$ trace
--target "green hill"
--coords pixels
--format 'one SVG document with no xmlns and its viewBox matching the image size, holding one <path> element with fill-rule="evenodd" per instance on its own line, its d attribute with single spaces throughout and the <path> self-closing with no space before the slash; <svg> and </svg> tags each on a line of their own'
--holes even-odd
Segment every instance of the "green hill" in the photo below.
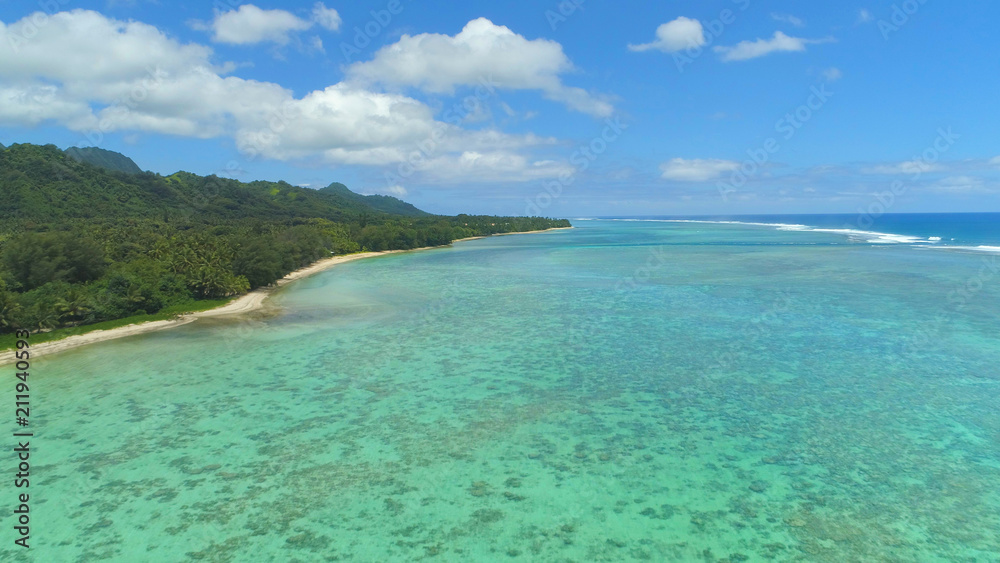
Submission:
<svg viewBox="0 0 1000 563">
<path fill-rule="evenodd" d="M 341 197 L 351 201 L 362 203 L 382 212 L 396 215 L 411 216 L 417 217 L 431 215 L 408 203 L 392 196 L 380 195 L 362 195 L 351 191 L 343 183 L 334 183 L 329 186 L 318 191 L 324 194 Z"/>
<path fill-rule="evenodd" d="M 3 335 L 19 329 L 44 332 L 53 329 L 78 330 L 79 326 L 100 323 L 120 324 L 205 307 L 205 300 L 228 298 L 273 283 L 290 272 L 333 254 L 440 246 L 467 237 L 570 226 L 568 221 L 533 217 L 433 216 L 391 196 L 360 196 L 338 183 L 317 191 L 280 182 L 248 182 L 179 172 L 165 177 L 151 172 L 134 172 L 128 158 L 108 151 L 75 153 L 49 145 L 16 144 L 0 151 L 0 347 L 6 342 Z"/>
<path fill-rule="evenodd" d="M 74 219 L 117 218 L 178 218 L 215 221 L 253 218 L 269 220 L 289 220 L 299 218 L 319 218 L 335 221 L 355 220 L 359 215 L 427 217 L 431 215 L 395 198 L 384 196 L 361 196 L 338 183 L 319 191 L 283 183 L 259 181 L 247 183 L 214 176 L 205 177 L 186 172 L 179 172 L 165 177 L 149 172 L 130 173 L 79 160 L 71 154 L 51 145 L 17 144 L 0 153 L 0 220 L 26 220 L 44 222 Z"/>
<path fill-rule="evenodd" d="M 128 157 L 119 153 L 94 147 L 76 148 L 78 147 L 70 147 L 64 152 L 70 157 L 79 162 L 84 162 L 104 169 L 132 174 L 138 174 L 142 172 L 138 165 Z"/>
</svg>

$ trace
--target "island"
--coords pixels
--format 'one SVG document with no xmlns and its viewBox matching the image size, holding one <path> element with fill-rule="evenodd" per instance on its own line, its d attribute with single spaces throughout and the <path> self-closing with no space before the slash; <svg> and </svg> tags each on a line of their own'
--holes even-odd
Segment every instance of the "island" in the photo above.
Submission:
<svg viewBox="0 0 1000 563">
<path fill-rule="evenodd" d="M 180 172 L 167 176 L 143 171 L 125 155 L 93 147 L 63 151 L 52 145 L 15 144 L 0 151 L 0 351 L 14 346 L 16 331 L 30 331 L 38 342 L 144 322 L 176 321 L 178 316 L 230 306 L 237 297 L 275 286 L 280 280 L 299 277 L 340 261 L 332 258 L 442 246 L 466 238 L 571 227 L 569 221 L 536 217 L 444 216 L 427 213 L 393 196 L 357 194 L 338 182 L 318 190 L 277 182 L 252 182 Z"/>
</svg>

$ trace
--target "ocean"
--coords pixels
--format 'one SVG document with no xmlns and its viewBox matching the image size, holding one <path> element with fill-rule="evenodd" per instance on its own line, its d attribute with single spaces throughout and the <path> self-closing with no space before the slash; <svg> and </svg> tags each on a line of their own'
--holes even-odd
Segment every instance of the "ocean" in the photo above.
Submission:
<svg viewBox="0 0 1000 563">
<path fill-rule="evenodd" d="M 703 216 L 624 217 L 608 218 L 614 220 L 701 222 L 723 224 L 741 224 L 749 226 L 769 226 L 786 230 L 804 230 L 839 233 L 860 241 L 880 243 L 936 243 L 940 246 L 966 246 L 981 250 L 993 251 L 1000 250 L 1000 213 L 955 213 L 951 214 L 896 214 L 874 215 L 869 214 L 787 215 Z"/>
<path fill-rule="evenodd" d="M 84 347 L 33 363 L 32 550 L 0 546 L 3 561 L 710 561 L 998 561 L 1000 532 L 1000 215 L 888 215 L 859 223 L 856 215 L 575 220 L 573 230 L 472 240 L 444 248 L 352 262 L 286 287 L 275 296 L 276 309 L 240 319 L 206 319 L 172 330 Z"/>
</svg>

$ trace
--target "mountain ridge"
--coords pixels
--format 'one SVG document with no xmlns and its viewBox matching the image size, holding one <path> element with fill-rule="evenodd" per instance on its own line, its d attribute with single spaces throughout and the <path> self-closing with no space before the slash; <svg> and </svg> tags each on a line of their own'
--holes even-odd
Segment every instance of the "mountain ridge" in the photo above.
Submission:
<svg viewBox="0 0 1000 563">
<path fill-rule="evenodd" d="M 359 194 L 350 190 L 345 184 L 335 182 L 317 191 L 324 193 L 336 194 L 351 199 L 355 201 L 364 202 L 387 213 L 411 216 L 428 216 L 433 214 L 425 212 L 406 202 L 393 196 L 377 194 L 371 195 L 367 195 Z"/>
<path fill-rule="evenodd" d="M 69 147 L 63 152 L 79 162 L 83 162 L 105 169 L 132 174 L 138 174 L 144 172 L 132 159 L 120 153 L 96 147 Z"/>
<path fill-rule="evenodd" d="M 67 219 L 181 217 L 217 220 L 257 219 L 284 220 L 316 218 L 337 221 L 353 220 L 359 216 L 435 217 L 403 201 L 389 196 L 362 196 L 337 183 L 321 190 L 293 186 L 286 182 L 253 181 L 247 182 L 215 176 L 204 176 L 182 171 L 166 176 L 150 172 L 132 172 L 133 160 L 112 151 L 84 151 L 85 160 L 79 160 L 77 151 L 63 151 L 53 145 L 14 144 L 0 152 L 0 181 L 5 196 L 0 203 L 0 220 L 20 219 L 41 222 Z M 96 157 L 105 165 L 88 162 Z"/>
</svg>

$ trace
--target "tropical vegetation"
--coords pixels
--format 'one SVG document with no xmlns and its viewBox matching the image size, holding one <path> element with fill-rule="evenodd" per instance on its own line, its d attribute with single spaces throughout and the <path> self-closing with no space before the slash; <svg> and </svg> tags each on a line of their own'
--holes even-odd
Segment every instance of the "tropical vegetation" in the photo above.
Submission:
<svg viewBox="0 0 1000 563">
<path fill-rule="evenodd" d="M 445 245 L 459 238 L 569 226 L 569 221 L 530 217 L 446 216 L 431 215 L 391 196 L 360 196 L 338 183 L 317 191 L 280 182 L 241 182 L 231 179 L 180 172 L 169 176 L 135 171 L 128 157 L 98 149 L 67 153 L 54 146 L 19 144 L 0 150 L 0 335 L 19 329 L 47 331 L 195 307 L 201 302 L 227 298 L 269 285 L 293 271 L 325 257 L 364 251 L 377 251 Z"/>
</svg>

